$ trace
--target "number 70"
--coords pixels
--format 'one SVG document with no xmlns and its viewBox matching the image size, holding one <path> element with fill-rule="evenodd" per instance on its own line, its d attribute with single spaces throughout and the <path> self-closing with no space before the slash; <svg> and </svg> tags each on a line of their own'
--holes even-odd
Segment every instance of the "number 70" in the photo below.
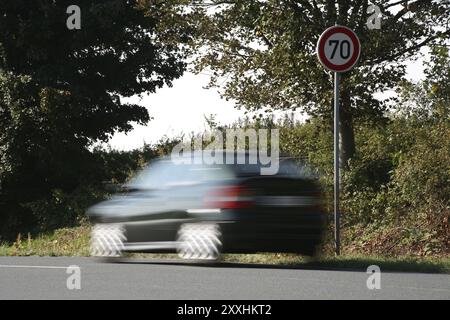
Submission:
<svg viewBox="0 0 450 320">
<path fill-rule="evenodd" d="M 347 40 L 329 40 L 328 45 L 330 46 L 334 46 L 331 57 L 331 59 L 334 59 L 339 47 L 339 54 L 342 59 L 347 59 L 350 57 L 351 51 L 350 49 L 351 45 L 349 41 Z"/>
</svg>

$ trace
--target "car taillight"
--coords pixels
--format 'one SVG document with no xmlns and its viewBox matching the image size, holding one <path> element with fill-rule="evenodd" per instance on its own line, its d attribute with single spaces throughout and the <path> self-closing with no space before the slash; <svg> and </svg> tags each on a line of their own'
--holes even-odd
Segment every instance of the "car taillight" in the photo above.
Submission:
<svg viewBox="0 0 450 320">
<path fill-rule="evenodd" d="M 251 196 L 251 191 L 243 186 L 225 186 L 216 188 L 209 192 L 205 199 L 205 206 L 209 208 L 232 209 L 238 209 L 249 208 L 253 206 L 254 204 L 253 198 Z"/>
</svg>

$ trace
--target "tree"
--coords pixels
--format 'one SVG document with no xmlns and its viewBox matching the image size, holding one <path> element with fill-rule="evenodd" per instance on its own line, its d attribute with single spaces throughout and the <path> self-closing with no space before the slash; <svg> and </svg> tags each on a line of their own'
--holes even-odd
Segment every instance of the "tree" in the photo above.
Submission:
<svg viewBox="0 0 450 320">
<path fill-rule="evenodd" d="M 210 70 L 212 75 L 210 87 L 220 87 L 224 98 L 235 99 L 239 107 L 252 111 L 264 109 L 300 109 L 311 116 L 330 120 L 332 113 L 332 75 L 319 64 L 315 52 L 317 40 L 323 30 L 336 24 L 345 25 L 355 30 L 362 42 L 362 54 L 358 67 L 351 72 L 343 74 L 343 83 L 341 91 L 341 157 L 344 164 L 355 152 L 355 146 L 353 126 L 354 121 L 368 121 L 376 123 L 382 119 L 389 101 L 377 98 L 375 94 L 394 88 L 405 73 L 405 61 L 415 56 L 422 47 L 436 43 L 449 36 L 448 1 L 417 0 L 372 1 L 379 7 L 383 17 L 381 30 L 369 30 L 366 25 L 371 15 L 368 11 L 371 2 L 364 0 L 351 1 L 337 0 L 217 0 L 201 1 L 190 2 L 198 16 L 201 11 L 203 16 L 198 28 L 198 35 L 192 48 L 200 55 L 196 62 L 196 71 Z"/>
<path fill-rule="evenodd" d="M 441 122 L 447 123 L 450 119 L 450 58 L 449 49 L 445 46 L 435 46 L 431 48 L 430 61 L 425 62 L 426 67 L 425 71 L 426 79 L 417 83 L 411 81 L 403 80 L 397 91 L 401 99 L 396 111 L 408 117 L 413 116 L 423 121 L 427 120 L 432 123 Z"/>
<path fill-rule="evenodd" d="M 115 131 L 131 131 L 133 121 L 144 125 L 150 118 L 145 107 L 125 102 L 124 98 L 145 93 L 152 93 L 165 84 L 170 86 L 173 79 L 180 77 L 185 69 L 184 56 L 181 44 L 189 39 L 189 30 L 160 29 L 165 17 L 163 12 L 150 12 L 146 14 L 137 8 L 141 4 L 137 1 L 109 0 L 102 1 L 2 0 L 0 4 L 0 180 L 1 187 L 0 212 L 14 216 L 24 203 L 47 196 L 52 188 L 73 189 L 85 179 L 92 179 L 99 171 L 93 166 L 91 154 L 87 148 L 98 140 L 107 141 Z M 81 8 L 81 29 L 69 30 L 65 21 L 71 16 L 65 12 L 73 3 Z M 179 42 L 176 46 L 173 41 L 175 37 Z"/>
</svg>

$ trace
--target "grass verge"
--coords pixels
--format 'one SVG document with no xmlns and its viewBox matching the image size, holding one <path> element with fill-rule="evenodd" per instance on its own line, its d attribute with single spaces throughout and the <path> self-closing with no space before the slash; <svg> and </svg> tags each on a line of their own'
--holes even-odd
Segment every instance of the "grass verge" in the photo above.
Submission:
<svg viewBox="0 0 450 320">
<path fill-rule="evenodd" d="M 352 255 L 344 255 L 340 257 L 324 256 L 313 259 L 293 254 L 260 253 L 262 254 L 227 254 L 222 256 L 222 261 L 228 263 L 239 263 L 282 266 L 303 269 L 321 269 L 366 270 L 369 265 L 376 265 L 385 271 L 393 271 L 431 273 L 445 273 L 450 274 L 450 257 L 428 257 L 406 256 L 395 257 Z M 89 256 L 90 226 L 81 226 L 74 228 L 65 228 L 33 238 L 29 235 L 19 235 L 14 243 L 0 244 L 0 256 Z M 176 254 L 132 254 L 131 258 L 177 259 Z"/>
<path fill-rule="evenodd" d="M 4 243 L 0 244 L 0 256 L 89 256 L 90 226 L 79 226 L 81 227 L 59 229 L 52 232 L 40 235 L 34 238 L 29 234 L 25 235 L 19 234 L 14 243 Z"/>
</svg>

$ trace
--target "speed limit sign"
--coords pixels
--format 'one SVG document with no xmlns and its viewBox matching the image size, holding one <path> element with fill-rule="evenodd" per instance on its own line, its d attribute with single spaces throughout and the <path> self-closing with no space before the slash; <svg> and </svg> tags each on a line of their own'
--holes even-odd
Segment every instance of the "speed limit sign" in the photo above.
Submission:
<svg viewBox="0 0 450 320">
<path fill-rule="evenodd" d="M 336 254 L 340 255 L 340 223 L 339 200 L 340 175 L 339 170 L 339 149 L 340 111 L 340 89 L 341 73 L 348 71 L 355 66 L 359 58 L 361 50 L 361 46 L 358 36 L 350 29 L 343 26 L 335 26 L 329 28 L 323 32 L 319 39 L 317 46 L 317 55 L 322 65 L 327 69 L 334 72 L 334 155 L 334 206 L 335 228 L 335 244 Z"/>
<path fill-rule="evenodd" d="M 356 34 L 349 28 L 342 26 L 333 26 L 324 31 L 319 40 L 317 46 L 317 53 L 319 60 L 326 69 L 335 72 L 345 72 L 351 69 L 357 62 L 359 58 L 361 50 L 360 42 Z"/>
</svg>

